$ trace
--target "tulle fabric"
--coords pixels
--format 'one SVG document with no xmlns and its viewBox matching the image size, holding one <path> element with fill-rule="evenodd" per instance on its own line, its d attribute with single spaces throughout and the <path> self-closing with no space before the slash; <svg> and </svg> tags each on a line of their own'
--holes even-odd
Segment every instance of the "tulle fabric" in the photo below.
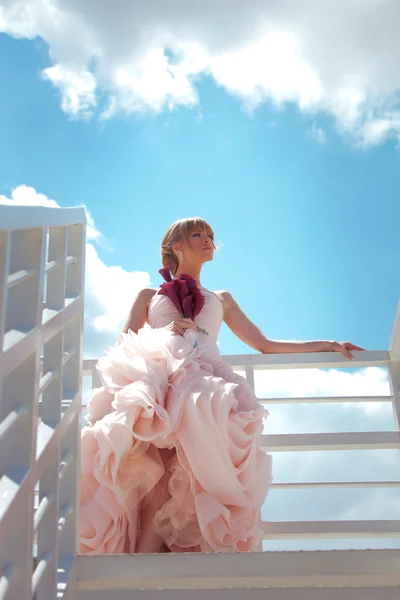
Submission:
<svg viewBox="0 0 400 600">
<path fill-rule="evenodd" d="M 103 385 L 94 391 L 88 406 L 87 425 L 82 429 L 81 462 L 80 554 L 134 553 L 141 533 L 140 511 L 160 493 L 166 500 L 156 514 L 153 525 L 155 530 L 172 552 L 227 552 L 256 550 L 262 538 L 260 523 L 260 510 L 267 493 L 271 477 L 271 458 L 259 448 L 264 418 L 268 413 L 258 402 L 250 386 L 221 359 L 216 344 L 204 342 L 193 348 L 193 332 L 186 332 L 184 336 L 175 336 L 163 328 L 143 328 L 136 334 L 130 331 L 122 335 L 115 346 L 108 349 L 107 355 L 99 360 L 97 367 Z"/>
</svg>

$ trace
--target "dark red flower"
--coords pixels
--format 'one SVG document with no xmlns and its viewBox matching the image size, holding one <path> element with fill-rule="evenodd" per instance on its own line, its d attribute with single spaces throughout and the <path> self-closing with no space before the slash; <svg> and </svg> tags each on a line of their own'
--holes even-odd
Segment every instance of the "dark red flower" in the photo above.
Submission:
<svg viewBox="0 0 400 600">
<path fill-rule="evenodd" d="M 163 279 L 167 282 L 170 282 L 172 279 L 171 273 L 171 269 L 169 265 L 167 265 L 159 270 L 158 272 L 162 275 Z"/>
<path fill-rule="evenodd" d="M 187 282 L 182 279 L 178 278 L 174 278 L 174 286 L 177 293 L 180 299 L 182 300 L 187 297 L 189 293 L 189 289 L 187 283 Z"/>
<path fill-rule="evenodd" d="M 182 313 L 182 308 L 180 300 L 174 285 L 174 281 L 171 277 L 171 280 L 164 283 L 160 285 L 160 290 L 159 288 L 158 294 L 168 296 L 173 303 L 181 315 Z"/>
<path fill-rule="evenodd" d="M 189 288 L 192 288 L 197 287 L 196 279 L 191 276 L 186 274 L 181 274 L 179 278 L 185 280 Z"/>
<path fill-rule="evenodd" d="M 184 315 L 188 318 L 193 319 L 193 295 L 189 295 L 184 298 L 182 302 Z"/>
<path fill-rule="evenodd" d="M 195 319 L 196 317 L 201 311 L 204 306 L 205 302 L 205 296 L 197 286 L 192 290 L 193 306 L 193 317 L 191 318 Z"/>
<path fill-rule="evenodd" d="M 187 318 L 194 319 L 200 312 L 204 306 L 205 302 L 204 294 L 198 289 L 196 280 L 191 275 L 183 274 L 176 278 L 172 278 L 169 267 L 164 267 L 158 271 L 166 281 L 161 285 L 158 294 L 168 296 L 180 314 Z"/>
</svg>

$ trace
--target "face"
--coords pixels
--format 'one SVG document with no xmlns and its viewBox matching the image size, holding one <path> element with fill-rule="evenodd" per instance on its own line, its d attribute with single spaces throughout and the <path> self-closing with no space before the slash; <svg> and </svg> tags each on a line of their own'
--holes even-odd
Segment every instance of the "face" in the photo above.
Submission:
<svg viewBox="0 0 400 600">
<path fill-rule="evenodd" d="M 189 236 L 188 240 L 186 240 L 176 245 L 176 249 L 181 249 L 185 262 L 196 263 L 202 264 L 213 259 L 214 253 L 214 246 L 212 236 L 204 230 L 194 229 Z"/>
</svg>

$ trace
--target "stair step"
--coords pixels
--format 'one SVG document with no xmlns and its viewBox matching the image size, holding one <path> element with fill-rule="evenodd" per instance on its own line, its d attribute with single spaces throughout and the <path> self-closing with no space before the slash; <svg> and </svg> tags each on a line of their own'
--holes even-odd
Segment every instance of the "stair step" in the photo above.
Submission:
<svg viewBox="0 0 400 600">
<path fill-rule="evenodd" d="M 178 598 L 178 591 L 187 596 L 190 590 L 191 598 L 217 598 L 221 600 L 235 595 L 242 600 L 244 594 L 253 600 L 260 598 L 275 600 L 332 600 L 348 598 L 352 600 L 397 600 L 400 596 L 400 550 L 351 550 L 262 552 L 256 553 L 202 553 L 100 556 L 79 556 L 77 565 L 79 600 L 139 599 L 144 600 L 160 597 L 164 600 Z"/>
<path fill-rule="evenodd" d="M 292 588 L 258 589 L 234 590 L 230 589 L 206 591 L 205 590 L 191 591 L 189 596 L 187 590 L 141 590 L 133 592 L 129 590 L 120 590 L 112 595 L 106 591 L 93 591 L 85 593 L 79 592 L 75 600 L 190 600 L 319 600 L 399 600 L 400 594 L 400 588 L 350 588 Z"/>
</svg>

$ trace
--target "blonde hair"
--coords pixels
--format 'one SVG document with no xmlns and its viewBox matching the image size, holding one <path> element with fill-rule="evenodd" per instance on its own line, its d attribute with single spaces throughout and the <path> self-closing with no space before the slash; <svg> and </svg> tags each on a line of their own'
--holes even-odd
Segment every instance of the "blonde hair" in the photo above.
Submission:
<svg viewBox="0 0 400 600">
<path fill-rule="evenodd" d="M 173 275 L 176 272 L 179 264 L 178 260 L 172 248 L 173 244 L 188 239 L 191 233 L 196 229 L 203 231 L 211 235 L 214 248 L 214 232 L 210 225 L 203 219 L 199 217 L 181 219 L 175 222 L 169 227 L 162 240 L 161 247 L 161 257 L 162 265 L 165 266 L 169 265 Z"/>
</svg>

